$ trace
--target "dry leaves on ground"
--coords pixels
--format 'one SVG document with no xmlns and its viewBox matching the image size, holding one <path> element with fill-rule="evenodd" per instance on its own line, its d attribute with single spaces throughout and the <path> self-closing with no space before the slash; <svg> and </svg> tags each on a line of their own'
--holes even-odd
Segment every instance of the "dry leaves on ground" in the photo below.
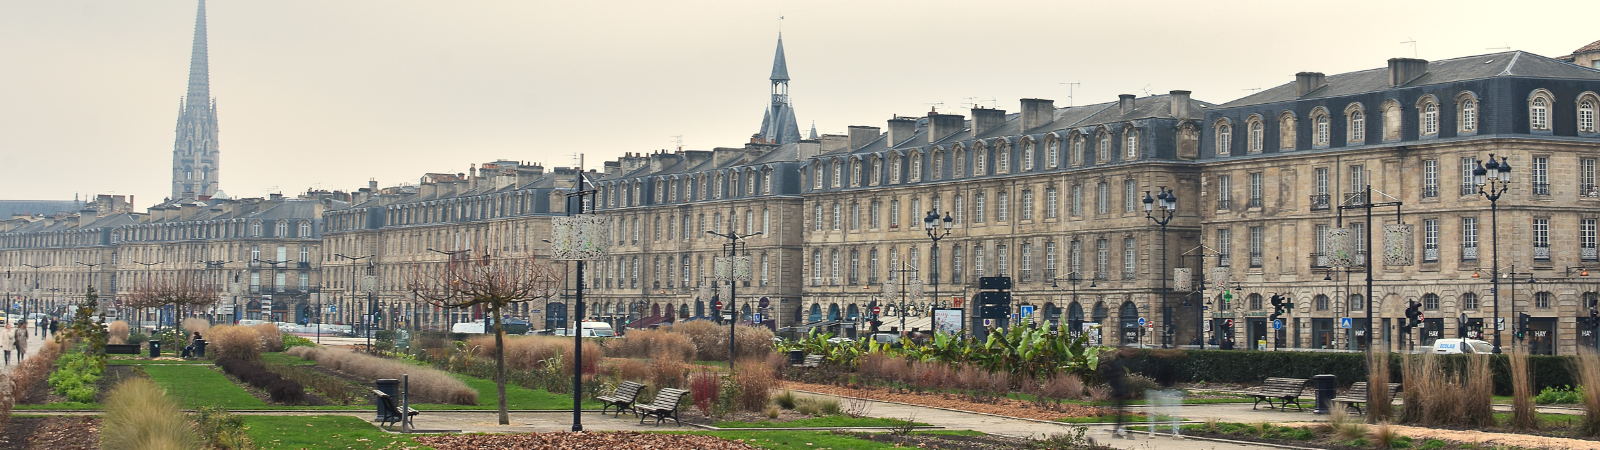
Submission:
<svg viewBox="0 0 1600 450">
<path fill-rule="evenodd" d="M 643 449 L 745 450 L 757 448 L 746 444 L 708 436 L 651 434 L 635 432 L 551 432 L 547 433 L 473 435 L 421 436 L 413 437 L 417 442 L 441 450 L 509 449 L 513 450 L 560 449 L 628 450 Z"/>
<path fill-rule="evenodd" d="M 826 385 L 795 382 L 785 382 L 785 387 L 798 391 L 805 391 L 839 396 L 861 398 L 959 410 L 1020 418 L 1050 421 L 1066 417 L 1094 417 L 1115 414 L 1112 409 L 1074 404 L 1062 404 L 1063 411 L 1048 411 L 1033 407 L 1032 403 L 1011 399 L 1003 399 L 996 403 L 983 403 L 968 401 L 958 395 L 930 393 L 904 393 L 892 392 L 884 388 L 860 389 Z"/>
<path fill-rule="evenodd" d="M 1391 425 L 1400 435 L 1410 437 L 1416 440 L 1437 439 L 1465 443 L 1476 444 L 1480 447 L 1491 446 L 1510 446 L 1516 448 L 1535 448 L 1585 450 L 1600 450 L 1600 442 L 1590 440 L 1566 438 L 1515 433 L 1502 433 L 1471 430 L 1461 430 Z M 1322 425 L 1318 423 L 1303 422 L 1280 424 L 1284 426 L 1307 427 Z"/>
</svg>

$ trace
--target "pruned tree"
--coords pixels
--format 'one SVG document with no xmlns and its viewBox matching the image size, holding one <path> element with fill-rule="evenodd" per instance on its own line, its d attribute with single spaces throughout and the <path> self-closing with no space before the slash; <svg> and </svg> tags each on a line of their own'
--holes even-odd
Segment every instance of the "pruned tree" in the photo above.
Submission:
<svg viewBox="0 0 1600 450">
<path fill-rule="evenodd" d="M 496 378 L 500 425 L 509 425 L 505 385 L 505 363 L 503 313 L 510 305 L 554 297 L 559 294 L 566 272 L 531 258 L 493 258 L 485 252 L 475 259 L 463 254 L 453 254 L 444 265 L 416 266 L 406 281 L 407 289 L 414 293 L 419 301 L 440 308 L 483 308 L 494 323 Z"/>
<path fill-rule="evenodd" d="M 144 285 L 134 289 L 126 304 L 132 308 L 160 308 L 170 305 L 174 307 L 175 324 L 180 324 L 185 308 L 192 309 L 212 305 L 220 301 L 220 291 L 216 285 L 206 283 L 200 273 L 193 271 L 179 271 L 165 276 L 159 276 Z M 180 342 L 184 338 L 180 336 Z"/>
</svg>

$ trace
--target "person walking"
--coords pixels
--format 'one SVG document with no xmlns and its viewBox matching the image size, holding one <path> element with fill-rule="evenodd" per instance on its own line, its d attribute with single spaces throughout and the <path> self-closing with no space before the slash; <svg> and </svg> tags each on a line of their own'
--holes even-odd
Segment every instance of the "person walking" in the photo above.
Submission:
<svg viewBox="0 0 1600 450">
<path fill-rule="evenodd" d="M 0 332 L 0 353 L 3 353 L 4 357 L 4 364 L 8 367 L 11 363 L 12 350 L 11 343 L 11 336 L 13 329 L 11 322 L 8 319 L 4 332 Z"/>
<path fill-rule="evenodd" d="M 24 320 L 17 329 L 12 333 L 12 348 L 16 349 L 17 357 L 16 361 L 20 364 L 25 357 L 29 335 L 28 336 L 27 324 Z"/>
<path fill-rule="evenodd" d="M 53 336 L 58 334 L 60 326 L 59 320 L 52 318 L 49 323 L 49 335 Z"/>
</svg>

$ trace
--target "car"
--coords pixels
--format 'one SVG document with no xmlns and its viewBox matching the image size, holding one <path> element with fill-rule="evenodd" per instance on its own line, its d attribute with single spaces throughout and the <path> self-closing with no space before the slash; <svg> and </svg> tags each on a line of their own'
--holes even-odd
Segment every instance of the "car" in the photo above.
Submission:
<svg viewBox="0 0 1600 450">
<path fill-rule="evenodd" d="M 1439 354 L 1488 354 L 1493 353 L 1493 345 L 1488 342 L 1482 340 L 1462 338 L 1452 338 L 1448 339 L 1440 339 L 1436 340 L 1430 350 L 1430 353 Z"/>
</svg>

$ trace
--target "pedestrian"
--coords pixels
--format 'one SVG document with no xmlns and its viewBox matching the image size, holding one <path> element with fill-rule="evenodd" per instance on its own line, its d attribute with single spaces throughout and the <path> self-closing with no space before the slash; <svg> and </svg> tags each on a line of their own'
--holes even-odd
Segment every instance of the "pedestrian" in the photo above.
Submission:
<svg viewBox="0 0 1600 450">
<path fill-rule="evenodd" d="M 1112 398 L 1115 410 L 1115 424 L 1113 430 L 1113 438 L 1120 437 L 1129 437 L 1124 425 L 1124 415 L 1126 403 L 1129 396 L 1127 378 L 1126 359 L 1131 356 L 1132 352 L 1125 348 L 1111 353 L 1109 361 L 1101 361 L 1101 375 L 1111 389 Z"/>
<path fill-rule="evenodd" d="M 0 353 L 3 353 L 4 357 L 4 364 L 8 366 L 10 365 L 12 350 L 11 343 L 10 343 L 13 330 L 12 323 L 8 320 L 6 323 L 5 331 L 0 333 Z"/>
<path fill-rule="evenodd" d="M 17 362 L 20 364 L 25 357 L 29 335 L 28 336 L 27 324 L 24 320 L 17 329 L 13 333 L 11 343 L 17 354 Z"/>
<path fill-rule="evenodd" d="M 56 335 L 59 331 L 60 325 L 59 320 L 51 318 L 49 325 L 49 335 Z"/>
</svg>

